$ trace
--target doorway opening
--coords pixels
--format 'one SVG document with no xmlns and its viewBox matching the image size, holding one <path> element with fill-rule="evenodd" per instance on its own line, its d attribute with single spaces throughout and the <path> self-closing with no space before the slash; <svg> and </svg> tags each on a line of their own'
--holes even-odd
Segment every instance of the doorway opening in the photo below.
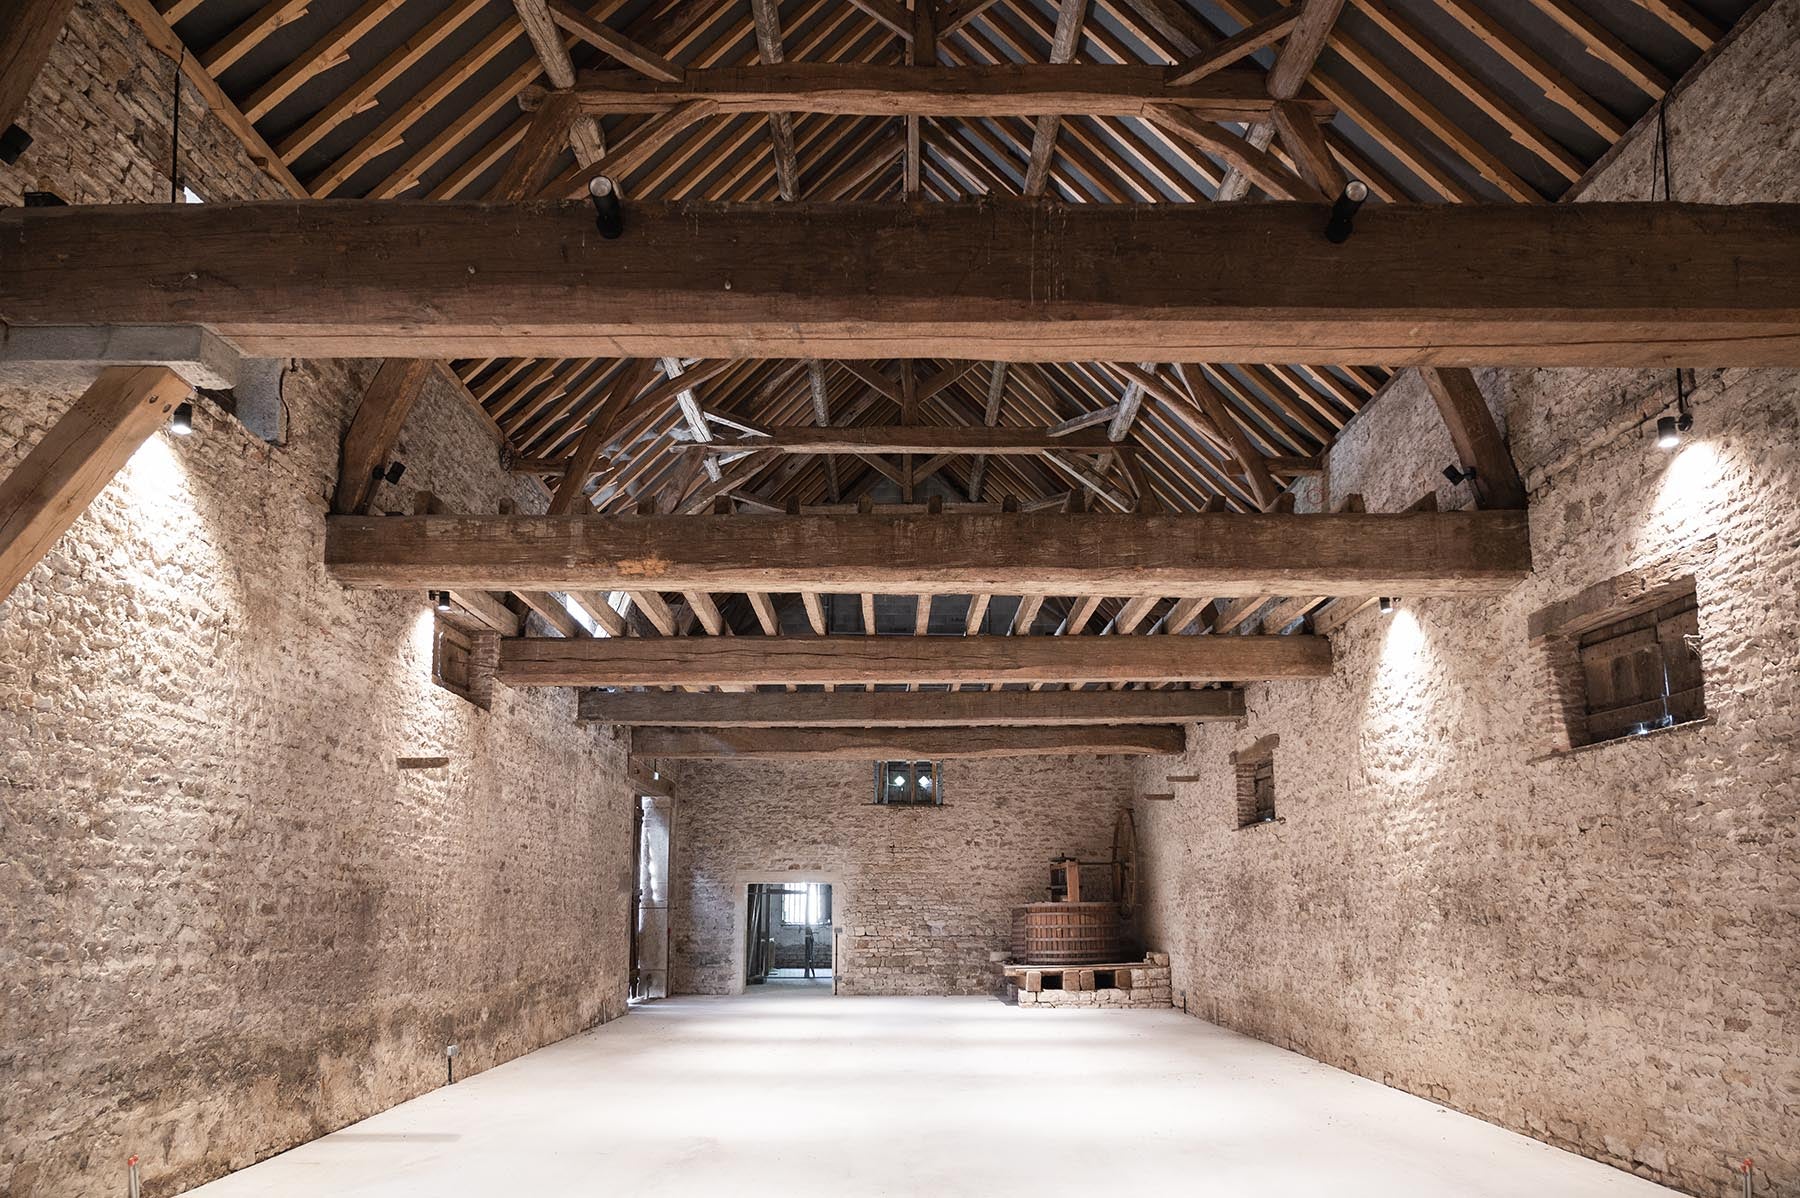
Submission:
<svg viewBox="0 0 1800 1198">
<path fill-rule="evenodd" d="M 748 888 L 748 902 L 745 983 L 769 991 L 835 992 L 832 912 L 832 886 L 828 883 L 798 882 L 790 883 L 751 883 Z"/>
<path fill-rule="evenodd" d="M 669 931 L 673 814 L 673 798 L 640 794 L 634 816 L 634 898 L 630 937 L 630 1002 L 667 997 L 669 993 Z"/>
</svg>

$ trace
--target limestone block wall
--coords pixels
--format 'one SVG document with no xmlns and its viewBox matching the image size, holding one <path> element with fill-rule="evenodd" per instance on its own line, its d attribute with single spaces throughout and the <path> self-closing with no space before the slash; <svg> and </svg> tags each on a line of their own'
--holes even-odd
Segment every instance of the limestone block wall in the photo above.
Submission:
<svg viewBox="0 0 1800 1198">
<path fill-rule="evenodd" d="M 1640 420 L 1674 398 L 1673 372 L 1539 370 L 1488 372 L 1483 379 L 1530 489 L 1535 576 L 1500 601 L 1403 600 L 1392 617 L 1368 608 L 1336 637 L 1333 679 L 1251 687 L 1245 726 L 1193 728 L 1186 756 L 1141 764 L 1142 790 L 1176 792 L 1175 802 L 1140 803 L 1152 943 L 1172 951 L 1176 1002 L 1201 1016 L 1698 1195 L 1737 1195 L 1736 1162 L 1756 1158 L 1758 1196 L 1800 1189 L 1800 592 L 1800 372 L 1767 370 L 1700 371 L 1691 442 L 1675 454 L 1656 450 Z M 1529 638 L 1532 614 L 1614 577 L 1674 561 L 1696 574 L 1708 723 L 1562 754 L 1556 751 L 1557 695 Z M 1800 200 L 1800 1 L 1777 0 L 1673 100 L 1668 117 L 1675 198 L 1699 201 Z M 1454 455 L 1429 396 L 1408 376 L 1357 418 L 1329 457 L 1329 500 L 1361 491 L 1371 511 L 1396 511 L 1435 486 L 1446 507 L 1468 502 L 1436 474 Z M 1278 822 L 1238 829 L 1233 753 L 1273 734 Z M 1604 168 L 1582 199 L 1643 199 L 1651 195 L 1653 125 Z M 1167 773 L 1198 773 L 1199 783 L 1165 785 Z"/>
<path fill-rule="evenodd" d="M 839 927 L 839 992 L 851 994 L 976 994 L 996 992 L 1000 980 L 989 954 L 1008 948 L 1011 907 L 1045 898 L 1051 859 L 1064 853 L 1091 860 L 1109 857 L 1115 816 L 1130 803 L 1131 769 L 1128 758 L 1040 758 L 946 761 L 941 769 L 946 805 L 927 809 L 876 806 L 871 762 L 688 762 L 679 769 L 672 925 L 673 988 L 676 993 L 728 993 L 742 989 L 746 890 L 749 882 L 831 881 L 834 922 Z"/>
<path fill-rule="evenodd" d="M 298 363 L 286 378 L 287 443 L 271 447 L 204 402 L 191 439 L 157 433 L 0 610 L 0 1193 L 16 1198 L 82 1198 L 123 1193 L 127 1156 L 141 1158 L 147 1193 L 172 1194 L 444 1084 L 446 1044 L 459 1044 L 458 1074 L 473 1073 L 622 1013 L 626 985 L 631 817 L 621 738 L 576 727 L 572 694 L 500 690 L 487 713 L 432 685 L 426 597 L 345 592 L 323 574 L 322 534 L 340 438 L 373 363 Z M 37 142 L 16 169 L 0 168 L 0 203 L 14 204 L 23 189 L 51 189 L 76 202 L 166 198 L 170 62 L 154 53 L 110 0 L 79 2 L 24 117 Z M 376 506 L 408 511 L 417 486 L 466 511 L 534 500 L 498 468 L 494 441 L 466 400 L 437 384 L 419 402 L 401 440 L 405 490 L 385 489 Z M 210 201 L 278 194 L 188 90 L 182 119 L 184 172 Z M 84 379 L 49 377 L 31 386 L 0 386 L 0 469 L 11 469 L 82 390 Z M 401 770 L 398 758 L 441 756 L 448 767 Z"/>
</svg>

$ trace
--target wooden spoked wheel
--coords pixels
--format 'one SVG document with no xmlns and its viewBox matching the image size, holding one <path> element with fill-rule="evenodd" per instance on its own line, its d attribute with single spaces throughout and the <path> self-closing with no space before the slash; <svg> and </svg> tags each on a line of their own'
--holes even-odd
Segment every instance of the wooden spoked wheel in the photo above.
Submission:
<svg viewBox="0 0 1800 1198">
<path fill-rule="evenodd" d="M 1129 918 L 1135 910 L 1138 888 L 1137 842 L 1134 814 L 1129 808 L 1120 812 L 1116 820 L 1113 834 L 1112 857 L 1115 883 L 1114 892 L 1122 916 Z"/>
</svg>

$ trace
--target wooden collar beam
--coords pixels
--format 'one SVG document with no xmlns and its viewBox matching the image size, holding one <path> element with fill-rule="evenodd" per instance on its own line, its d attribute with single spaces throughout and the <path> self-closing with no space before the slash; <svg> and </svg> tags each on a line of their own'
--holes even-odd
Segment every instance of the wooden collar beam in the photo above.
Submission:
<svg viewBox="0 0 1800 1198">
<path fill-rule="evenodd" d="M 1500 594 L 1508 590 L 1531 570 L 1526 515 L 1515 510 L 1401 514 L 955 514 L 912 516 L 651 516 L 614 518 L 530 516 L 331 517 L 327 523 L 326 568 L 343 585 L 360 588 L 615 591 L 1162 596 L 1394 594 L 1407 596 Z"/>
<path fill-rule="evenodd" d="M 1171 85 L 1169 69 L 1152 65 L 1010 63 L 949 67 L 810 62 L 687 70 L 678 81 L 661 82 L 623 71 L 582 72 L 573 93 L 577 110 L 593 115 L 663 112 L 687 103 L 706 102 L 719 116 L 776 112 L 843 115 L 984 118 L 1072 115 L 1143 117 L 1155 106 L 1176 106 L 1207 122 L 1246 122 L 1270 119 L 1274 107 L 1262 70 L 1247 68 L 1224 70 L 1187 85 Z M 1317 118 L 1328 118 L 1334 109 L 1315 96 L 1299 102 Z"/>
<path fill-rule="evenodd" d="M 1175 755 L 1185 750 L 1185 730 L 1168 725 L 1129 725 L 1110 727 L 914 728 L 827 729 L 809 728 L 744 729 L 642 728 L 633 733 L 632 752 L 635 758 L 654 760 L 738 759 L 743 760 L 927 760 L 1066 755 Z"/>
<path fill-rule="evenodd" d="M 623 238 L 600 239 L 588 204 L 488 205 L 405 201 L 336 201 L 0 210 L 0 321 L 11 324 L 206 324 L 254 357 L 449 356 L 758 358 L 1221 361 L 1464 366 L 1800 366 L 1800 205 L 1388 205 L 1363 210 L 1346 244 L 1325 239 L 1326 208 L 1307 204 L 1072 205 L 1019 201 L 948 205 L 627 204 Z"/>
<path fill-rule="evenodd" d="M 1321 636 L 985 636 L 963 637 L 895 636 L 593 638 L 515 638 L 502 641 L 496 680 L 515 686 L 716 686 L 804 684 L 923 684 L 1035 682 L 1237 682 L 1329 676 L 1332 663 L 1330 642 Z"/>
<path fill-rule="evenodd" d="M 1059 726 L 1231 722 L 1245 718 L 1243 692 L 1233 689 L 1094 691 L 880 691 L 700 693 L 585 691 L 580 695 L 578 719 L 583 722 L 640 726 L 719 728 L 961 728 L 973 726 Z"/>
<path fill-rule="evenodd" d="M 1116 448 L 1102 429 L 1081 430 L 1059 435 L 1051 429 L 976 425 L 972 426 L 871 426 L 820 428 L 815 426 L 770 427 L 767 436 L 754 436 L 731 442 L 686 443 L 670 447 L 672 451 L 722 453 L 769 451 L 787 454 L 972 454 L 1023 455 L 1055 450 L 1088 450 L 1096 453 Z"/>
</svg>

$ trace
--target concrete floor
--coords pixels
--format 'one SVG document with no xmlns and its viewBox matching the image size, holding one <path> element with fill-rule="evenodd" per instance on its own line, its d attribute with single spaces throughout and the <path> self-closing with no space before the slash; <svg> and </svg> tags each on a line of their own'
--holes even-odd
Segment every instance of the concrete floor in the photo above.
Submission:
<svg viewBox="0 0 1800 1198">
<path fill-rule="evenodd" d="M 847 998 L 790 990 L 735 998 L 677 998 L 637 1007 L 628 1017 L 442 1089 L 192 1192 L 205 1198 L 299 1195 L 464 1198 L 505 1194 L 781 1195 L 785 1198 L 874 1195 L 989 1198 L 996 1194 L 1368 1195 L 1556 1195 L 1560 1198 L 1642 1198 L 1675 1192 L 1173 1011 L 1021 1010 L 976 998 Z"/>
</svg>

